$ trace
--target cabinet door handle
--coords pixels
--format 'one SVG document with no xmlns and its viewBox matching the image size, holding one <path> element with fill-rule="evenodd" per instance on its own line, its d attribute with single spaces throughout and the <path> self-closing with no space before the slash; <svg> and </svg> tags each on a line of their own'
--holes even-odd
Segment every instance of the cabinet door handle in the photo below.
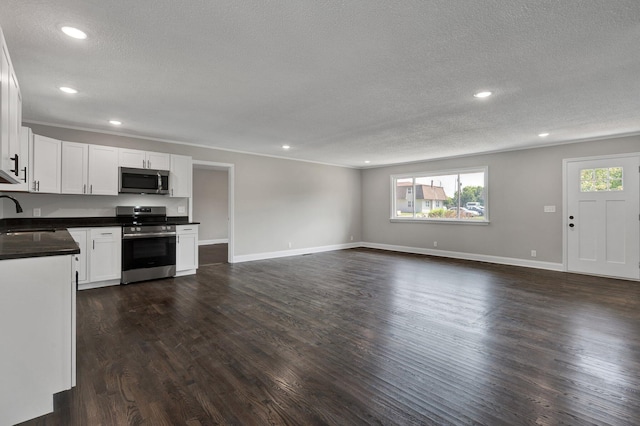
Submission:
<svg viewBox="0 0 640 426">
<path fill-rule="evenodd" d="M 109 232 L 107 233 L 101 233 L 101 235 L 113 235 L 113 233 Z"/>
<path fill-rule="evenodd" d="M 146 160 L 143 159 L 143 169 L 146 168 Z"/>
<path fill-rule="evenodd" d="M 95 240 L 92 240 L 93 250 L 95 250 Z"/>
<path fill-rule="evenodd" d="M 83 194 L 86 194 L 86 186 L 88 185 L 84 184 L 83 185 Z"/>
<path fill-rule="evenodd" d="M 147 160 L 147 168 L 151 168 L 151 164 L 150 160 Z"/>
<path fill-rule="evenodd" d="M 40 182 L 38 179 L 37 184 L 37 190 L 39 193 L 40 189 Z"/>
<path fill-rule="evenodd" d="M 177 235 L 177 239 L 176 243 L 179 244 L 180 242 L 179 241 L 180 237 L 181 236 Z"/>
<path fill-rule="evenodd" d="M 27 167 L 24 167 L 23 169 L 24 175 L 24 179 L 23 179 L 26 184 L 27 180 Z"/>
<path fill-rule="evenodd" d="M 90 194 L 94 193 L 93 192 L 92 189 L 93 185 L 91 183 L 90 188 Z"/>
<path fill-rule="evenodd" d="M 15 162 L 15 167 L 13 170 L 9 170 L 15 174 L 15 176 L 19 176 L 19 155 L 17 154 L 16 153 L 14 157 L 10 157 L 10 161 L 11 160 Z"/>
</svg>

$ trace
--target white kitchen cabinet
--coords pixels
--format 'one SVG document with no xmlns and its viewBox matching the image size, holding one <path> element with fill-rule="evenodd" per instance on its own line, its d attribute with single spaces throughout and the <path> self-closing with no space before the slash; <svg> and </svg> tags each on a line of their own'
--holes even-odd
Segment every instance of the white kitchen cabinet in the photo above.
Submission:
<svg viewBox="0 0 640 426">
<path fill-rule="evenodd" d="M 61 192 L 64 194 L 84 194 L 88 193 L 88 153 L 89 149 L 88 144 L 63 141 L 61 149 L 62 157 Z"/>
<path fill-rule="evenodd" d="M 91 283 L 112 280 L 119 280 L 121 276 L 121 227 L 104 227 L 102 228 L 91 228 L 90 233 L 91 245 L 88 250 L 89 254 L 89 279 Z"/>
<path fill-rule="evenodd" d="M 198 225 L 178 225 L 176 228 L 177 239 L 176 237 L 176 276 L 195 274 L 198 267 Z"/>
<path fill-rule="evenodd" d="M 62 163 L 61 192 L 65 194 L 118 195 L 118 148 L 113 147 L 62 141 Z"/>
<path fill-rule="evenodd" d="M 18 179 L 20 183 L 14 184 L 0 183 L 0 192 L 9 191 L 16 191 L 25 192 L 29 191 L 29 181 L 30 183 L 29 174 L 30 170 L 29 159 L 29 150 L 32 143 L 33 134 L 30 128 L 22 127 L 20 134 L 21 143 L 20 143 L 19 166 L 19 175 Z"/>
<path fill-rule="evenodd" d="M 162 170 L 169 170 L 170 166 L 170 155 L 165 153 L 152 152 L 132 149 L 121 148 L 119 151 L 119 167 L 125 167 L 138 168 Z"/>
<path fill-rule="evenodd" d="M 89 145 L 88 176 L 89 193 L 93 195 L 118 195 L 119 176 L 118 169 L 118 148 L 107 146 L 93 145 Z"/>
<path fill-rule="evenodd" d="M 175 155 L 171 154 L 170 157 L 170 197 L 192 197 L 192 179 L 193 173 L 192 156 Z"/>
<path fill-rule="evenodd" d="M 74 228 L 67 230 L 80 248 L 80 253 L 73 256 L 73 262 L 72 271 L 74 272 L 72 278 L 72 284 L 76 285 L 76 271 L 77 273 L 77 285 L 85 284 L 89 282 L 88 267 L 88 255 L 87 257 L 90 234 L 90 228 Z"/>
<path fill-rule="evenodd" d="M 29 151 L 31 158 L 30 162 L 32 174 L 30 192 L 54 193 L 61 193 L 61 161 L 62 141 L 39 135 L 33 135 L 32 144 Z"/>
<path fill-rule="evenodd" d="M 27 163 L 28 158 L 22 157 L 21 140 L 22 108 L 22 100 L 18 80 L 14 71 L 4 37 L 0 28 L 0 183 L 20 183 L 22 169 Z"/>
<path fill-rule="evenodd" d="M 53 411 L 53 394 L 69 389 L 73 386 L 75 366 L 74 362 L 75 318 L 74 300 L 75 292 L 70 282 L 72 255 L 0 260 L 0 334 L 2 338 L 2 349 L 0 353 L 0 424 L 7 425 L 19 423 Z"/>
</svg>

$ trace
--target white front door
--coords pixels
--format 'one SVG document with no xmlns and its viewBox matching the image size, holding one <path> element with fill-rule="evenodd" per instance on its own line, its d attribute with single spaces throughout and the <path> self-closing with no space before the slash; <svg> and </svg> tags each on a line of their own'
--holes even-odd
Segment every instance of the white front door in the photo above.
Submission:
<svg viewBox="0 0 640 426">
<path fill-rule="evenodd" d="M 640 156 L 622 156 L 597 159 L 567 161 L 566 173 L 567 193 L 567 210 L 565 214 L 565 223 L 567 227 L 567 270 L 574 272 L 634 279 L 640 279 Z"/>
</svg>

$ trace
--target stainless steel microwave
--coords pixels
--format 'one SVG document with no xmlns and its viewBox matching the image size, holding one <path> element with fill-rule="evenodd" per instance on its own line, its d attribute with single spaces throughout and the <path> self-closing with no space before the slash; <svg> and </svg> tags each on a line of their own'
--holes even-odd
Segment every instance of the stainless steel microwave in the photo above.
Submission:
<svg viewBox="0 0 640 426">
<path fill-rule="evenodd" d="M 169 194 L 169 171 L 163 170 L 144 169 L 120 167 L 119 186 L 119 193 L 151 194 Z"/>
</svg>

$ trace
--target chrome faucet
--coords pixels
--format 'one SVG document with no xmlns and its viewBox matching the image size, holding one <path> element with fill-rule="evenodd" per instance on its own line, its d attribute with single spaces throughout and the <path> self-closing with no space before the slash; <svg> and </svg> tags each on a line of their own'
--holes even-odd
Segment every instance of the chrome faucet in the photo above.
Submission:
<svg viewBox="0 0 640 426">
<path fill-rule="evenodd" d="M 7 198 L 11 200 L 15 203 L 16 207 L 16 213 L 22 213 L 23 211 L 23 210 L 18 200 L 13 197 L 6 195 L 0 195 L 0 198 Z"/>
</svg>

